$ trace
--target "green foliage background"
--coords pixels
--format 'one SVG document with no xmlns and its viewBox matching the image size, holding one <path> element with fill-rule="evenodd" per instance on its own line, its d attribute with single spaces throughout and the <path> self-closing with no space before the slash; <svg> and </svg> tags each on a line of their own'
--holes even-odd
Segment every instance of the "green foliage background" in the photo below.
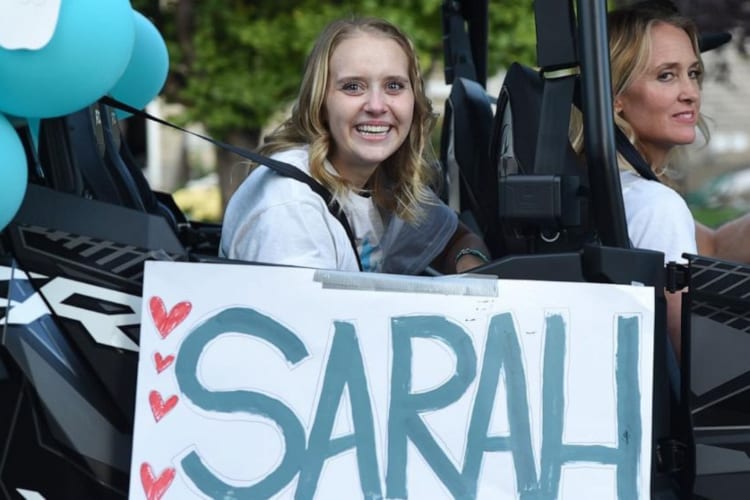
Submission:
<svg viewBox="0 0 750 500">
<path fill-rule="evenodd" d="M 231 131 L 262 128 L 270 118 L 293 98 L 298 85 L 304 59 L 315 37 L 326 23 L 336 18 L 354 14 L 380 16 L 395 22 L 411 36 L 419 50 L 422 69 L 428 72 L 435 71 L 442 57 L 441 0 L 374 0 L 340 1 L 300 0 L 172 0 L 155 6 L 153 0 L 132 0 L 133 7 L 155 21 L 168 44 L 170 56 L 170 79 L 164 95 L 168 100 L 186 104 L 185 120 L 201 121 L 213 135 L 226 136 Z M 533 62 L 535 40 L 531 0 L 505 0 L 492 3 L 488 20 L 490 27 L 489 67 L 491 73 L 515 60 Z M 180 9 L 192 11 L 189 33 L 183 33 L 181 42 L 177 20 Z"/>
</svg>

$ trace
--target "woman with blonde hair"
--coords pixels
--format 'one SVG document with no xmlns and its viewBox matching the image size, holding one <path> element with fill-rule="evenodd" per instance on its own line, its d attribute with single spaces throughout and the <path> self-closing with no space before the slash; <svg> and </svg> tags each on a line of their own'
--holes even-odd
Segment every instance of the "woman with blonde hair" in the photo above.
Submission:
<svg viewBox="0 0 750 500">
<path fill-rule="evenodd" d="M 683 253 L 697 254 L 750 263 L 750 217 L 746 216 L 715 230 L 696 223 L 685 201 L 670 185 L 671 164 L 679 147 L 693 143 L 699 129 L 708 140 L 708 131 L 701 113 L 701 92 L 704 70 L 700 52 L 697 28 L 689 18 L 682 16 L 670 2 L 649 0 L 611 11 L 608 18 L 613 104 L 616 125 L 631 143 L 627 147 L 635 150 L 630 162 L 618 154 L 623 198 L 629 236 L 633 247 L 664 252 L 666 262 L 684 262 Z M 681 297 L 680 293 L 667 293 L 668 328 L 676 353 L 680 353 L 680 329 Z M 578 119 L 573 121 L 571 137 L 575 150 L 582 152 L 582 124 Z"/>
<path fill-rule="evenodd" d="M 244 260 L 319 268 L 413 274 L 421 273 L 430 265 L 442 272 L 461 272 L 487 262 L 487 250 L 482 240 L 459 222 L 455 213 L 438 199 L 430 187 L 437 173 L 427 154 L 434 117 L 420 73 L 416 52 L 409 38 L 390 22 L 376 18 L 352 18 L 333 21 L 321 32 L 306 62 L 302 82 L 290 117 L 264 140 L 260 153 L 293 166 L 314 179 L 329 192 L 351 228 L 350 235 L 329 205 L 305 183 L 280 175 L 262 165 L 254 168 L 227 205 L 221 245 L 221 255 Z"/>
</svg>

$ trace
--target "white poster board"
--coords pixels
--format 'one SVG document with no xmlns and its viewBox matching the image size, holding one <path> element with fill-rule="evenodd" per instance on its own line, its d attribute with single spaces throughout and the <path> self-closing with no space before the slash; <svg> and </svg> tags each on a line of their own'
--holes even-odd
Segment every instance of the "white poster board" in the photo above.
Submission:
<svg viewBox="0 0 750 500">
<path fill-rule="evenodd" d="M 411 499 L 494 498 L 632 499 L 649 497 L 654 289 L 648 287 L 456 277 L 405 277 L 246 265 L 146 262 L 130 499 L 248 498 L 407 498 Z"/>
</svg>

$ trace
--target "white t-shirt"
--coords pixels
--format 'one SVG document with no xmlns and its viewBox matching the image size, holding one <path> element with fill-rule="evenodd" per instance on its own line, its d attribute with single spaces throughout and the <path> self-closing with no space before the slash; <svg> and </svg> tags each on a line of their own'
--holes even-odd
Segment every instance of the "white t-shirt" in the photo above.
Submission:
<svg viewBox="0 0 750 500">
<path fill-rule="evenodd" d="M 659 251 L 665 253 L 665 263 L 672 261 L 684 263 L 683 253 L 697 254 L 694 219 L 684 200 L 677 192 L 663 184 L 645 179 L 633 171 L 621 171 L 620 176 L 629 237 L 633 247 Z"/>
<path fill-rule="evenodd" d="M 264 166 L 260 166 L 243 182 L 228 203 L 223 223 L 220 250 L 220 256 L 246 261 L 346 271 L 359 270 L 357 259 L 345 230 L 337 218 L 332 215 L 324 200 L 305 183 L 276 173 Z M 431 193 L 431 200 L 421 205 L 424 217 L 417 223 L 410 224 L 391 214 L 386 221 L 370 197 L 350 193 L 340 204 L 354 233 L 356 244 L 363 270 L 399 274 L 419 274 L 442 251 L 457 228 L 458 220 L 456 213 Z M 308 148 L 302 147 L 274 154 L 273 158 L 292 165 L 309 175 Z"/>
<path fill-rule="evenodd" d="M 357 271 L 359 267 L 349 239 L 342 225 L 330 212 L 324 200 L 306 184 L 277 174 L 264 166 L 259 166 L 240 186 L 228 203 L 223 222 L 220 255 L 233 259 L 277 264 L 349 271 Z M 274 158 L 293 165 L 309 174 L 307 149 L 294 149 L 278 153 Z"/>
</svg>

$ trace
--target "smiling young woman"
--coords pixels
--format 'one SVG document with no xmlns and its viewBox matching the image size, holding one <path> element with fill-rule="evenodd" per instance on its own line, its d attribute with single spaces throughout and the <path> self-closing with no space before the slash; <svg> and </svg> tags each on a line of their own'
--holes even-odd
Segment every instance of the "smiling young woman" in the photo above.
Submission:
<svg viewBox="0 0 750 500">
<path fill-rule="evenodd" d="M 455 212 L 439 200 L 430 187 L 436 173 L 429 155 L 429 134 L 435 121 L 430 102 L 426 96 L 415 50 L 409 38 L 393 24 L 378 18 L 351 18 L 332 22 L 320 34 L 306 62 L 300 89 L 290 117 L 266 139 L 260 153 L 288 164 L 313 178 L 330 192 L 352 230 L 351 237 L 323 199 L 305 183 L 279 175 L 263 165 L 256 165 L 228 203 L 223 226 L 220 255 L 243 260 L 338 270 L 417 274 L 431 266 L 444 273 L 462 272 L 487 262 L 488 251 L 482 240 L 459 221 Z"/>
<path fill-rule="evenodd" d="M 397 151 L 408 135 L 412 121 L 415 100 L 409 76 L 409 62 L 405 53 L 395 41 L 365 32 L 359 35 L 343 40 L 332 53 L 329 65 L 330 78 L 324 106 L 333 146 L 328 158 L 336 171 L 356 187 L 362 189 L 380 164 Z"/>
</svg>

